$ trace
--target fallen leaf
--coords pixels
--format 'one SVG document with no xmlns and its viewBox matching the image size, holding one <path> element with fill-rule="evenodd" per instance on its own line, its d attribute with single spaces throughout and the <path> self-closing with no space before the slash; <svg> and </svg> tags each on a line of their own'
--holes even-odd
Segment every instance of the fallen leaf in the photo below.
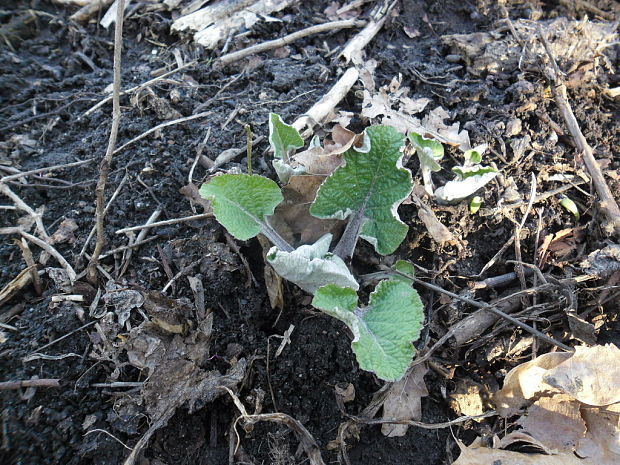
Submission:
<svg viewBox="0 0 620 465">
<path fill-rule="evenodd" d="M 427 364 L 418 364 L 408 371 L 405 377 L 393 384 L 390 388 L 383 405 L 383 419 L 412 420 L 420 420 L 422 415 L 421 404 L 421 398 L 429 395 L 424 381 L 424 377 L 428 370 Z M 381 431 L 384 436 L 391 437 L 400 437 L 405 435 L 408 429 L 409 425 L 391 424 L 386 423 L 382 425 Z"/>
<path fill-rule="evenodd" d="M 528 409 L 528 413 L 517 420 L 517 424 L 522 427 L 522 431 L 537 439 L 547 447 L 553 449 L 570 452 L 574 451 L 579 441 L 586 434 L 586 425 L 580 414 L 581 403 L 564 394 L 557 394 L 551 397 L 543 397 Z"/>
<path fill-rule="evenodd" d="M 343 386 L 337 384 L 334 388 L 336 393 L 341 399 L 343 403 L 352 402 L 355 398 L 355 388 L 353 384 L 349 383 Z"/>
<path fill-rule="evenodd" d="M 454 463 L 454 465 L 558 465 L 585 465 L 576 457 L 572 454 L 551 455 L 547 455 L 536 453 L 524 453 L 506 450 L 484 447 L 478 438 L 473 444 L 468 447 L 461 447 L 461 453 L 458 459 Z"/>
<path fill-rule="evenodd" d="M 572 357 L 572 353 L 562 352 L 555 352 L 542 355 L 531 361 L 521 364 L 510 371 L 505 378 L 503 388 L 493 396 L 497 411 L 502 416 L 507 418 L 515 414 L 537 396 L 545 392 L 558 393 L 560 392 L 543 381 L 543 378 L 549 369 L 553 368 Z"/>
<path fill-rule="evenodd" d="M 67 242 L 72 244 L 76 241 L 76 237 L 73 233 L 79 228 L 75 220 L 71 218 L 67 218 L 61 222 L 58 228 L 54 234 L 50 238 L 50 243 L 52 244 L 63 243 Z"/>
<path fill-rule="evenodd" d="M 425 226 L 431 238 L 441 245 L 445 243 L 453 244 L 457 242 L 455 237 L 446 226 L 442 224 L 428 205 L 419 198 L 416 194 L 412 193 L 410 197 L 412 201 L 418 208 L 417 212 L 418 216 Z"/>
<path fill-rule="evenodd" d="M 585 404 L 593 406 L 603 406 L 620 402 L 620 359 L 620 349 L 611 343 L 603 346 L 586 347 L 582 346 L 577 347 L 573 356 L 559 365 L 546 372 L 543 378 L 544 382 L 558 389 Z"/>
</svg>

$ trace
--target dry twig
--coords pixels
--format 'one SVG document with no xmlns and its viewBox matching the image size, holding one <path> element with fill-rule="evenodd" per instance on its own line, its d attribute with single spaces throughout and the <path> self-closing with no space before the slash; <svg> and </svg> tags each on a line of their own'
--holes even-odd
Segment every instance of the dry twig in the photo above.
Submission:
<svg viewBox="0 0 620 465">
<path fill-rule="evenodd" d="M 291 43 L 301 38 L 327 31 L 334 31 L 347 28 L 358 27 L 365 25 L 365 21 L 357 20 L 341 20 L 321 24 L 309 27 L 292 33 L 280 38 L 265 42 L 234 52 L 224 55 L 217 60 L 215 64 L 225 66 L 238 61 L 249 56 L 282 47 Z"/>
<path fill-rule="evenodd" d="M 148 130 L 136 137 L 114 150 L 113 155 L 118 153 L 130 145 L 142 139 L 152 133 L 162 128 L 174 125 L 188 121 L 208 116 L 213 113 L 210 111 L 192 115 L 184 117 L 162 123 Z"/>
<path fill-rule="evenodd" d="M 97 268 L 99 257 L 105 244 L 105 232 L 104 228 L 105 210 L 105 190 L 110 170 L 121 117 L 120 100 L 121 72 L 122 32 L 124 16 L 125 0 L 118 0 L 115 27 L 114 58 L 113 109 L 112 125 L 106 153 L 100 165 L 100 177 L 96 189 L 96 216 L 97 236 L 94 250 L 87 268 L 87 279 L 91 284 L 96 285 L 97 279 Z"/>
<path fill-rule="evenodd" d="M 125 228 L 119 230 L 114 234 L 120 234 L 128 232 L 133 231 L 168 225 L 191 221 L 213 217 L 213 213 L 209 212 L 190 216 L 186 217 L 167 220 L 137 226 Z"/>
<path fill-rule="evenodd" d="M 60 387 L 60 379 L 29 379 L 31 380 L 12 381 L 0 382 L 0 390 L 11 390 L 23 388 L 54 387 Z"/>
</svg>

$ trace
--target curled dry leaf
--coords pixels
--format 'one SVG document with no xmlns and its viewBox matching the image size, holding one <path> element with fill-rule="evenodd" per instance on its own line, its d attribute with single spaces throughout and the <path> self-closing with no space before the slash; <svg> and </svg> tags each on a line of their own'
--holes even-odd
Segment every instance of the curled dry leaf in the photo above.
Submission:
<svg viewBox="0 0 620 465">
<path fill-rule="evenodd" d="M 548 371 L 571 357 L 571 353 L 554 352 L 542 355 L 531 361 L 522 364 L 511 370 L 507 375 L 504 381 L 504 387 L 494 395 L 494 400 L 498 413 L 504 417 L 508 417 L 514 415 L 522 408 L 531 403 L 534 398 L 546 392 L 559 393 L 556 389 L 544 382 L 543 378 Z"/>
<path fill-rule="evenodd" d="M 468 448 L 464 448 L 455 465 L 480 465 L 499 462 L 511 465 L 535 463 L 553 465 L 615 465 L 620 463 L 620 386 L 617 382 L 620 376 L 620 349 L 613 345 L 609 344 L 604 346 L 577 347 L 574 353 L 548 353 L 511 370 L 506 378 L 504 388 L 497 393 L 495 399 L 498 404 L 498 412 L 504 416 L 510 416 L 516 413 L 516 408 L 527 407 L 527 411 L 515 422 L 521 429 L 513 431 L 500 441 L 495 441 L 493 447 L 484 447 L 479 439 Z"/>
</svg>

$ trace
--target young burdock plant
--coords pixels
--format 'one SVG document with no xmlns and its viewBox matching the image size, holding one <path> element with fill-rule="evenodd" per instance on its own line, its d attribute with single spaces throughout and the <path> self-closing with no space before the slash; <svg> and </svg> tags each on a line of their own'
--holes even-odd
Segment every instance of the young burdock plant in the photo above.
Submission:
<svg viewBox="0 0 620 465">
<path fill-rule="evenodd" d="M 432 139 L 427 139 L 416 133 L 409 133 L 408 137 L 418 156 L 425 188 L 428 194 L 435 197 L 439 202 L 446 203 L 458 202 L 473 194 L 493 179 L 499 173 L 495 168 L 481 165 L 483 155 L 486 150 L 486 145 L 480 145 L 463 153 L 464 161 L 462 166 L 453 167 L 452 171 L 456 174 L 456 178 L 435 190 L 432 179 L 432 172 L 438 172 L 441 168 L 438 162 L 443 158 L 444 150 L 442 143 Z"/>
<path fill-rule="evenodd" d="M 233 236 L 241 240 L 247 240 L 261 233 L 274 244 L 265 257 L 278 274 L 313 295 L 313 306 L 345 323 L 353 334 L 352 348 L 362 369 L 373 372 L 381 379 L 394 382 L 404 376 L 415 354 L 413 343 L 419 336 L 424 318 L 423 305 L 411 282 L 399 275 L 380 281 L 370 296 L 367 306 L 360 304 L 357 292 L 360 286 L 348 266 L 359 238 L 366 239 L 381 256 L 393 253 L 405 238 L 409 227 L 399 219 L 397 208 L 411 193 L 413 186 L 411 173 L 401 165 L 405 137 L 389 126 L 371 126 L 365 130 L 362 147 L 351 146 L 343 155 L 343 162 L 322 182 L 309 211 L 316 218 L 346 220 L 347 224 L 340 239 L 331 252 L 332 234 L 326 234 L 315 242 L 294 248 L 271 226 L 270 217 L 283 199 L 279 186 L 274 181 L 258 175 L 226 174 L 215 176 L 200 188 L 201 195 L 211 201 L 216 218 Z M 278 115 L 270 114 L 270 142 L 274 152 L 274 166 L 280 178 L 287 182 L 291 176 L 303 176 L 304 166 L 292 166 L 291 157 L 293 151 L 303 146 L 302 139 L 293 127 L 285 124 Z M 413 266 L 401 261 L 397 270 L 413 275 Z"/>
</svg>

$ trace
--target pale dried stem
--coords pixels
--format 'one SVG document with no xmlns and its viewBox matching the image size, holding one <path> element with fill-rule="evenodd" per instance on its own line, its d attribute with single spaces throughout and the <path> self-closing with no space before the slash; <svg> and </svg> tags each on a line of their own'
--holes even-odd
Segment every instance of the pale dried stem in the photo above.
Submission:
<svg viewBox="0 0 620 465">
<path fill-rule="evenodd" d="M 3 183 L 16 180 L 27 176 L 39 174 L 45 172 L 49 172 L 67 168 L 71 168 L 81 166 L 95 161 L 95 159 L 88 159 L 75 162 L 50 166 L 48 167 L 40 168 L 23 172 L 20 172 L 0 178 L 0 183 Z"/>
<path fill-rule="evenodd" d="M 168 225 L 202 219 L 213 217 L 213 213 L 203 213 L 186 217 L 167 220 L 132 227 L 124 228 L 119 230 L 114 234 L 120 234 L 128 232 L 133 231 Z"/>
<path fill-rule="evenodd" d="M 378 20 L 369 22 L 363 30 L 361 31 L 347 43 L 345 47 L 342 51 L 339 56 L 343 58 L 346 63 L 350 62 L 352 58 L 362 50 L 377 34 L 381 30 L 391 11 L 398 1 L 394 0 L 387 8 L 384 14 Z"/>
<path fill-rule="evenodd" d="M 20 229 L 19 232 L 23 237 L 36 245 L 44 250 L 56 259 L 66 272 L 71 282 L 75 281 L 77 276 L 76 273 L 72 267 L 65 259 L 53 246 L 46 242 Z"/>
<path fill-rule="evenodd" d="M 10 381 L 4 382 L 0 382 L 0 390 L 13 390 L 23 388 L 53 387 L 52 388 L 60 387 L 60 379 L 30 379 L 32 380 Z"/>
<path fill-rule="evenodd" d="M 280 38 L 265 42 L 234 52 L 222 56 L 216 61 L 216 65 L 225 66 L 243 59 L 249 56 L 253 55 L 285 46 L 304 37 L 328 31 L 334 31 L 347 28 L 360 27 L 366 24 L 366 21 L 356 20 L 341 20 L 321 24 L 309 27 L 292 33 Z"/>
<path fill-rule="evenodd" d="M 88 265 L 87 278 L 90 283 L 94 285 L 97 281 L 96 271 L 99 258 L 105 244 L 105 230 L 104 226 L 105 214 L 105 190 L 110 170 L 121 117 L 120 100 L 121 72 L 122 38 L 122 33 L 124 16 L 125 0 L 118 0 L 117 7 L 117 15 L 115 25 L 114 60 L 113 102 L 112 125 L 106 153 L 100 165 L 100 177 L 96 189 L 96 218 L 97 236 L 94 250 Z"/>
<path fill-rule="evenodd" d="M 4 183 L 0 183 L 0 192 L 10 198 L 14 203 L 17 208 L 24 211 L 34 219 L 37 229 L 39 233 L 45 240 L 49 240 L 49 236 L 43 224 L 42 220 L 41 215 L 37 213 L 28 205 Z"/>
<path fill-rule="evenodd" d="M 181 118 L 163 123 L 156 126 L 148 130 L 124 144 L 115 150 L 114 149 L 113 155 L 118 153 L 130 145 L 142 139 L 156 131 L 163 128 L 181 123 L 192 120 L 205 117 L 211 115 L 212 111 L 205 112 Z"/>
<path fill-rule="evenodd" d="M 296 120 L 292 126 L 301 133 L 302 137 L 306 138 L 311 135 L 315 126 L 323 123 L 327 117 L 348 93 L 359 77 L 359 72 L 353 66 L 347 70 L 330 90 L 315 104 L 303 115 Z"/>
</svg>

